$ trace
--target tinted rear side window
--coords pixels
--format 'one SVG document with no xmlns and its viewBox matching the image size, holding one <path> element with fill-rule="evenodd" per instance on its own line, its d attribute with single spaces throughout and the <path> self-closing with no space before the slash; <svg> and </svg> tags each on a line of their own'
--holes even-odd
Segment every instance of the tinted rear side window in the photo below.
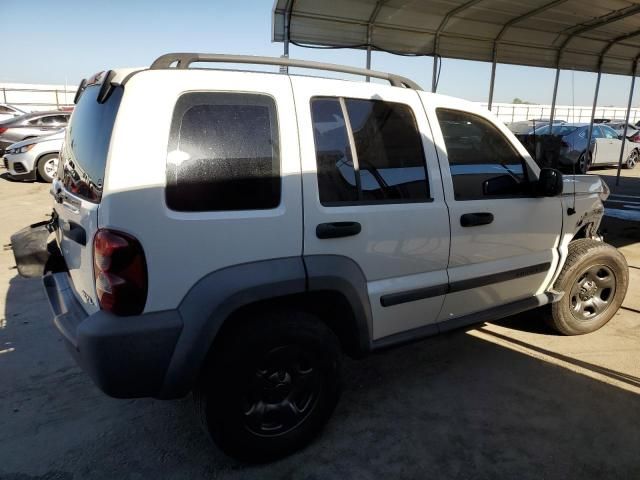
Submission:
<svg viewBox="0 0 640 480">
<path fill-rule="evenodd" d="M 354 202 L 358 200 L 359 194 L 356 181 L 356 176 L 348 136 L 347 129 L 339 100 L 335 98 L 329 99 L 313 99 L 312 104 L 312 116 L 316 153 L 317 172 L 321 204 L 328 205 L 344 202 Z"/>
<path fill-rule="evenodd" d="M 426 178 L 426 167 L 422 144 L 412 112 L 406 105 L 375 100 L 347 99 L 345 101 L 350 122 L 353 133 L 361 179 L 361 184 L 364 201 L 392 200 L 390 201 L 420 201 L 429 199 L 428 185 Z"/>
<path fill-rule="evenodd" d="M 100 85 L 88 86 L 81 96 L 76 106 L 66 135 L 65 146 L 62 155 L 61 169 L 58 174 L 62 179 L 64 185 L 67 190 L 87 200 L 94 202 L 99 202 L 101 198 L 108 151 L 114 124 L 123 93 L 123 87 L 115 87 L 110 95 L 104 103 L 100 104 L 96 99 L 100 89 Z"/>
<path fill-rule="evenodd" d="M 168 148 L 166 201 L 170 209 L 181 211 L 208 211 L 269 209 L 277 207 L 280 202 L 280 159 L 275 101 L 267 95 L 238 93 L 205 93 L 195 92 L 182 95 L 176 104 L 173 117 Z"/>
<path fill-rule="evenodd" d="M 320 203 L 327 206 L 352 203 L 370 204 L 377 203 L 421 202 L 429 200 L 429 190 L 422 142 L 412 112 L 407 105 L 374 100 L 327 98 L 313 98 L 311 106 L 315 143 Z M 351 130 L 356 155 L 353 155 L 349 134 Z"/>
</svg>

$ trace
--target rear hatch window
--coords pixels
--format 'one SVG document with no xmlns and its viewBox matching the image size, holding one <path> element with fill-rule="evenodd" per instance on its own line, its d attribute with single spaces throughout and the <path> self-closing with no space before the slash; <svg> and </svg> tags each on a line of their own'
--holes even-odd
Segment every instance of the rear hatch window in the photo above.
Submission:
<svg viewBox="0 0 640 480">
<path fill-rule="evenodd" d="M 104 103 L 98 103 L 97 98 L 101 85 L 88 86 L 81 96 L 75 108 L 68 128 L 59 168 L 58 175 L 67 191 L 90 202 L 99 203 L 102 195 L 103 183 L 109 146 L 113 127 L 123 93 L 123 86 L 115 87 Z"/>
</svg>

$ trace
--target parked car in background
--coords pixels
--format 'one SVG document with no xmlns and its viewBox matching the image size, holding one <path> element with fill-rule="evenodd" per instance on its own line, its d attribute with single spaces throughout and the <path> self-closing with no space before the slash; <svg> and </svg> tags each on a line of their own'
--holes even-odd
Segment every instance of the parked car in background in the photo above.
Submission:
<svg viewBox="0 0 640 480">
<path fill-rule="evenodd" d="M 513 122 L 505 125 L 515 134 L 525 134 L 532 133 L 534 129 L 536 129 L 550 124 L 550 119 L 529 119 L 529 120 L 517 122 Z M 566 123 L 564 120 L 553 120 L 554 125 L 560 125 Z"/>
<path fill-rule="evenodd" d="M 5 104 L 0 104 L 0 121 L 10 120 L 17 117 L 28 113 L 18 108 L 11 105 Z"/>
<path fill-rule="evenodd" d="M 581 123 L 566 123 L 562 125 L 554 125 L 552 135 L 562 137 L 559 158 L 559 166 L 565 170 L 573 171 L 575 165 L 575 172 L 585 174 L 591 166 L 615 164 L 617 165 L 622 144 L 621 138 L 613 128 L 605 124 L 594 125 L 591 142 L 590 154 L 587 154 L 587 148 L 589 124 Z M 640 152 L 640 144 L 630 141 L 626 141 L 623 156 L 623 164 L 630 169 L 634 168 L 638 160 Z M 536 129 L 534 134 L 539 136 L 552 134 L 548 125 Z"/>
<path fill-rule="evenodd" d="M 640 142 L 640 129 L 632 123 L 627 123 L 627 130 L 626 134 L 627 138 L 635 142 Z M 615 130 L 618 135 L 621 136 L 625 134 L 624 130 L 625 126 L 625 122 L 612 122 L 606 125 L 610 127 Z"/>
<path fill-rule="evenodd" d="M 25 140 L 53 133 L 61 129 L 66 127 L 71 113 L 60 111 L 47 111 L 45 112 L 36 112 L 25 114 L 10 120 L 0 123 L 0 155 L 2 155 L 5 149 L 11 144 Z"/>
<path fill-rule="evenodd" d="M 55 133 L 33 139 L 26 140 L 10 145 L 6 150 L 2 162 L 13 179 L 26 180 L 35 180 L 37 179 L 51 183 L 54 179 L 58 164 L 58 161 L 65 134 L 65 129 Z"/>
</svg>

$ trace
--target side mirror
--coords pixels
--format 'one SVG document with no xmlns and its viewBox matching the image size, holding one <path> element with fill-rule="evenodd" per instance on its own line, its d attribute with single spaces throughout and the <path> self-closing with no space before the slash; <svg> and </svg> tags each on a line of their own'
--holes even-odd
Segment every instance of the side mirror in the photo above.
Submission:
<svg viewBox="0 0 640 480">
<path fill-rule="evenodd" d="M 563 181 L 562 174 L 559 170 L 551 168 L 544 168 L 540 170 L 539 178 L 535 185 L 535 191 L 539 196 L 550 197 L 556 196 L 561 194 L 563 190 Z"/>
<path fill-rule="evenodd" d="M 498 195 L 507 195 L 516 194 L 521 192 L 521 187 L 515 178 L 510 175 L 501 175 L 496 177 L 490 178 L 483 183 L 483 194 L 487 196 Z"/>
</svg>

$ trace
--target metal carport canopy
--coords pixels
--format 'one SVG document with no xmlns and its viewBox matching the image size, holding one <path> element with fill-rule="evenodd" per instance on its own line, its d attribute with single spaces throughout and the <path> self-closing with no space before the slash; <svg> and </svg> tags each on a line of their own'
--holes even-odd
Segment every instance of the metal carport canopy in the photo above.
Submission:
<svg viewBox="0 0 640 480">
<path fill-rule="evenodd" d="M 640 2 L 624 0 L 432 0 L 276 0 L 273 12 L 273 41 L 287 41 L 287 24 L 289 42 L 309 45 L 347 47 L 387 51 L 400 54 L 429 55 L 460 59 L 628 75 L 632 74 L 634 61 L 640 50 Z"/>
<path fill-rule="evenodd" d="M 640 1 L 624 0 L 274 0 L 272 31 L 273 41 L 284 41 L 284 55 L 288 56 L 290 43 L 305 46 L 357 48 L 367 50 L 366 65 L 370 69 L 372 49 L 403 55 L 430 55 L 434 57 L 431 91 L 436 92 L 439 74 L 439 57 L 491 62 L 492 66 L 488 105 L 492 106 L 497 63 L 550 68 L 556 69 L 550 121 L 552 132 L 559 77 L 561 69 L 598 72 L 587 145 L 591 144 L 593 124 L 602 73 L 632 75 L 626 119 L 618 164 L 617 185 L 619 180 L 631 104 L 640 54 Z"/>
</svg>

